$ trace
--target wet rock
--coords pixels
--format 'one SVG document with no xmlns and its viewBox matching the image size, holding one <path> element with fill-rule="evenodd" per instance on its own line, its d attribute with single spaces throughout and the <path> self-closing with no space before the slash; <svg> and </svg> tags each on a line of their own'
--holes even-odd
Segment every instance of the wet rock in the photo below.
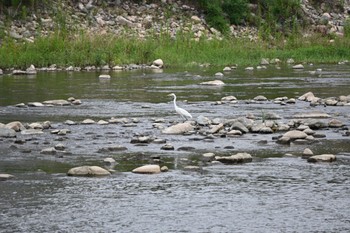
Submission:
<svg viewBox="0 0 350 233">
<path fill-rule="evenodd" d="M 163 130 L 162 133 L 167 134 L 182 134 L 193 130 L 194 129 L 192 125 L 190 123 L 186 122 L 184 123 L 180 123 L 169 127 Z"/>
<path fill-rule="evenodd" d="M 313 151 L 312 153 L 311 149 L 308 148 L 304 149 L 304 150 L 302 154 L 302 158 L 306 159 L 312 156 L 314 156 Z"/>
<path fill-rule="evenodd" d="M 230 130 L 229 133 L 228 131 L 226 135 L 229 136 L 241 136 L 243 134 L 242 131 L 238 130 Z"/>
<path fill-rule="evenodd" d="M 13 121 L 15 122 L 11 122 L 5 125 L 5 127 L 13 130 L 17 132 L 22 131 L 20 130 L 25 130 L 25 129 L 24 125 L 21 122 L 17 121 Z"/>
<path fill-rule="evenodd" d="M 26 71 L 22 70 L 13 70 L 12 73 L 12 75 L 26 75 Z"/>
<path fill-rule="evenodd" d="M 123 151 L 127 150 L 127 148 L 123 146 L 119 145 L 113 145 L 103 148 L 99 149 L 98 152 L 99 153 L 106 153 L 110 152 Z"/>
<path fill-rule="evenodd" d="M 244 124 L 237 120 L 232 120 L 234 121 L 229 121 L 225 122 L 225 125 L 230 125 L 230 130 L 238 130 L 242 132 L 243 133 L 248 133 L 249 131 L 249 130 Z"/>
<path fill-rule="evenodd" d="M 196 120 L 197 124 L 204 126 L 209 125 L 211 124 L 211 120 L 208 118 L 202 115 L 198 116 Z"/>
<path fill-rule="evenodd" d="M 153 140 L 153 143 L 157 144 L 161 144 L 166 143 L 166 140 L 165 139 L 157 138 Z"/>
<path fill-rule="evenodd" d="M 339 120 L 335 119 L 332 119 L 328 124 L 329 127 L 335 128 L 339 128 L 344 126 L 344 123 Z"/>
<path fill-rule="evenodd" d="M 60 99 L 56 99 L 58 100 L 48 100 L 43 102 L 44 105 L 48 105 L 63 106 L 67 106 L 71 105 L 71 102 L 66 100 Z"/>
<path fill-rule="evenodd" d="M 252 156 L 250 154 L 246 153 L 238 153 L 230 156 L 226 156 L 220 157 L 222 156 L 216 156 L 215 159 L 220 162 L 227 164 L 235 164 L 240 163 L 251 162 L 252 160 Z"/>
<path fill-rule="evenodd" d="M 37 73 L 37 71 L 34 65 L 29 65 L 31 66 L 26 69 L 26 74 L 28 75 L 32 75 Z"/>
<path fill-rule="evenodd" d="M 133 173 L 146 174 L 156 174 L 161 172 L 160 166 L 158 165 L 145 165 L 140 167 L 139 167 L 132 170 Z"/>
<path fill-rule="evenodd" d="M 216 72 L 214 76 L 219 77 L 223 77 L 225 75 L 223 73 L 219 72 L 217 72 L 217 74 Z"/>
<path fill-rule="evenodd" d="M 296 69 L 304 69 L 304 66 L 302 64 L 298 64 L 296 65 L 295 65 L 291 68 Z"/>
<path fill-rule="evenodd" d="M 131 142 L 132 143 L 149 143 L 153 141 L 153 140 L 154 139 L 149 136 L 140 136 L 142 137 L 137 137 L 132 139 Z"/>
<path fill-rule="evenodd" d="M 14 176 L 9 174 L 0 174 L 0 181 L 6 181 L 6 180 L 14 178 Z"/>
<path fill-rule="evenodd" d="M 100 120 L 96 123 L 99 125 L 108 125 L 109 123 L 109 122 L 102 120 Z"/>
<path fill-rule="evenodd" d="M 43 125 L 37 122 L 33 123 L 32 123 L 28 125 L 30 127 L 28 128 L 35 129 L 43 129 L 44 128 Z"/>
<path fill-rule="evenodd" d="M 165 172 L 169 171 L 169 168 L 166 166 L 162 166 L 161 168 L 161 172 Z"/>
<path fill-rule="evenodd" d="M 330 116 L 329 114 L 321 112 L 311 112 L 307 113 L 302 113 L 294 115 L 295 118 L 329 118 Z"/>
<path fill-rule="evenodd" d="M 315 119 L 305 119 L 307 120 L 303 120 L 302 124 L 303 124 L 307 126 L 312 129 L 316 129 L 316 130 L 318 129 L 325 128 L 329 125 L 327 123 L 321 120 Z"/>
<path fill-rule="evenodd" d="M 223 129 L 224 129 L 224 125 L 221 123 L 217 125 L 212 125 L 210 126 L 210 130 L 208 132 L 209 134 L 213 134 L 217 133 Z"/>
<path fill-rule="evenodd" d="M 311 99 L 312 101 L 315 97 L 313 93 L 312 92 L 308 92 L 304 94 L 298 98 L 298 100 L 311 102 Z"/>
<path fill-rule="evenodd" d="M 107 176 L 111 174 L 110 172 L 105 169 L 98 166 L 80 166 L 82 167 L 77 167 L 70 169 L 67 173 L 68 176 Z"/>
<path fill-rule="evenodd" d="M 40 129 L 25 129 L 27 130 L 22 130 L 21 133 L 21 135 L 34 135 L 43 134 L 44 132 Z"/>
<path fill-rule="evenodd" d="M 162 59 L 156 59 L 156 60 L 152 62 L 152 66 L 153 65 L 159 68 L 163 68 L 164 64 L 164 63 Z"/>
<path fill-rule="evenodd" d="M 217 86 L 221 86 L 226 84 L 222 81 L 220 80 L 212 80 L 214 81 L 210 81 L 199 83 L 202 85 Z"/>
<path fill-rule="evenodd" d="M 166 144 L 160 148 L 163 150 L 174 150 L 174 146 L 170 144 Z"/>
<path fill-rule="evenodd" d="M 111 76 L 107 74 L 101 74 L 100 76 L 99 74 L 99 79 L 106 80 L 112 79 L 111 78 Z"/>
<path fill-rule="evenodd" d="M 22 108 L 28 107 L 27 106 L 27 105 L 23 103 L 19 103 L 15 105 L 15 107 Z"/>
<path fill-rule="evenodd" d="M 226 97 L 222 97 L 221 100 L 223 102 L 230 102 L 235 101 L 238 99 L 234 96 L 224 96 Z"/>
<path fill-rule="evenodd" d="M 64 123 L 68 125 L 76 125 L 77 123 L 71 120 L 66 120 Z"/>
<path fill-rule="evenodd" d="M 191 151 L 195 150 L 195 148 L 191 146 L 184 146 L 180 147 L 176 150 L 181 151 Z"/>
<path fill-rule="evenodd" d="M 29 102 L 27 105 L 30 107 L 44 107 L 45 105 L 39 102 Z"/>
<path fill-rule="evenodd" d="M 17 137 L 16 136 L 16 131 L 12 129 L 3 127 L 0 127 L 0 137 L 9 138 Z"/>
<path fill-rule="evenodd" d="M 301 139 L 305 139 L 307 136 L 307 134 L 301 131 L 297 130 L 291 130 L 293 131 L 289 131 L 284 134 L 283 137 L 287 137 L 291 139 L 292 140 Z"/>
<path fill-rule="evenodd" d="M 90 119 L 86 119 L 81 122 L 83 124 L 95 124 L 96 122 L 94 120 Z"/>
<path fill-rule="evenodd" d="M 64 151 L 66 147 L 61 143 L 58 144 L 54 146 L 55 149 L 60 151 Z"/>
<path fill-rule="evenodd" d="M 105 158 L 103 161 L 105 165 L 110 166 L 115 164 L 117 162 L 112 158 Z"/>
<path fill-rule="evenodd" d="M 312 156 L 306 160 L 309 162 L 331 162 L 336 161 L 336 156 L 332 154 L 322 154 L 320 155 L 316 155 Z"/>
<path fill-rule="evenodd" d="M 267 101 L 267 98 L 266 97 L 262 95 L 259 95 L 255 97 L 254 96 L 253 100 L 258 101 Z"/>
<path fill-rule="evenodd" d="M 50 155 L 54 155 L 57 154 L 57 150 L 53 147 L 49 147 L 51 148 L 45 148 L 40 151 L 40 154 Z"/>
</svg>

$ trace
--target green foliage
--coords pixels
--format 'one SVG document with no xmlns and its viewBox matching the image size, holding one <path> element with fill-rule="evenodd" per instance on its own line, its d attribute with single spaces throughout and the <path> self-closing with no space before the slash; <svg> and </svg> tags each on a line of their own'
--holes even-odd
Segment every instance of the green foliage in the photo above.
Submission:
<svg viewBox="0 0 350 233">
<path fill-rule="evenodd" d="M 349 18 L 345 21 L 344 30 L 344 35 L 346 38 L 350 38 L 350 19 Z"/>
<path fill-rule="evenodd" d="M 222 4 L 222 8 L 224 13 L 225 13 L 231 24 L 241 24 L 243 20 L 245 20 L 247 17 L 249 12 L 247 0 L 224 0 Z"/>
<path fill-rule="evenodd" d="M 301 4 L 300 0 L 261 0 L 258 4 L 258 12 L 260 21 L 257 23 L 259 27 L 261 37 L 264 39 L 270 39 L 271 37 L 294 36 L 299 33 L 300 29 L 304 24 L 303 19 L 303 15 L 301 9 Z"/>
</svg>

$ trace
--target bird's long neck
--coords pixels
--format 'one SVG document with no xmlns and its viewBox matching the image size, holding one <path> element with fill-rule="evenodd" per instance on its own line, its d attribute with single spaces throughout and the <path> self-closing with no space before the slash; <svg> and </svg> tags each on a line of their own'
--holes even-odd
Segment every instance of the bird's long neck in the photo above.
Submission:
<svg viewBox="0 0 350 233">
<path fill-rule="evenodd" d="M 177 107 L 176 102 L 176 96 L 174 96 L 173 103 L 174 103 L 174 107 Z"/>
</svg>

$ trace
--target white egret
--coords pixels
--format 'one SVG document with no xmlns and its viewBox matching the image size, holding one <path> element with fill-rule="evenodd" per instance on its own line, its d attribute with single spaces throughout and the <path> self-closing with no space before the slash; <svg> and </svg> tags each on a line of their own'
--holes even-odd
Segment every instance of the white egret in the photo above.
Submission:
<svg viewBox="0 0 350 233">
<path fill-rule="evenodd" d="M 192 118 L 191 114 L 187 111 L 184 109 L 177 106 L 176 101 L 176 95 L 173 93 L 172 93 L 167 96 L 171 96 L 174 97 L 173 101 L 175 110 L 180 116 L 181 114 L 181 117 L 187 120 L 188 118 Z"/>
</svg>

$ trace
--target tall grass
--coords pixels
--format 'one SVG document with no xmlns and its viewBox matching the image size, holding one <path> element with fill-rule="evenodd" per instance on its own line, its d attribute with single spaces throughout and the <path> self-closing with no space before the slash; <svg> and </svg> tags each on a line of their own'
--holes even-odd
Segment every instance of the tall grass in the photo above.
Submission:
<svg viewBox="0 0 350 233">
<path fill-rule="evenodd" d="M 252 42 L 248 40 L 227 38 L 222 40 L 206 40 L 194 41 L 189 34 L 183 34 L 174 39 L 164 35 L 143 40 L 133 37 L 118 37 L 111 35 L 103 35 L 91 36 L 85 33 L 81 33 L 77 35 L 64 35 L 57 33 L 47 37 L 38 38 L 34 43 L 16 43 L 10 40 L 4 41 L 0 49 L 0 68 L 25 68 L 32 64 L 38 67 L 45 67 L 55 64 L 62 67 L 73 66 L 78 66 L 82 67 L 90 65 L 100 66 L 104 65 L 143 64 L 149 64 L 157 58 L 163 59 L 167 67 L 183 67 L 206 63 L 216 66 L 223 66 L 235 64 L 244 65 L 257 65 L 262 58 L 278 58 L 282 60 L 292 58 L 298 62 L 331 63 L 350 58 L 350 37 L 337 38 L 334 43 L 330 43 L 328 39 L 323 37 L 303 38 L 294 38 L 286 42 L 281 40 L 273 45 L 264 41 Z"/>
</svg>

